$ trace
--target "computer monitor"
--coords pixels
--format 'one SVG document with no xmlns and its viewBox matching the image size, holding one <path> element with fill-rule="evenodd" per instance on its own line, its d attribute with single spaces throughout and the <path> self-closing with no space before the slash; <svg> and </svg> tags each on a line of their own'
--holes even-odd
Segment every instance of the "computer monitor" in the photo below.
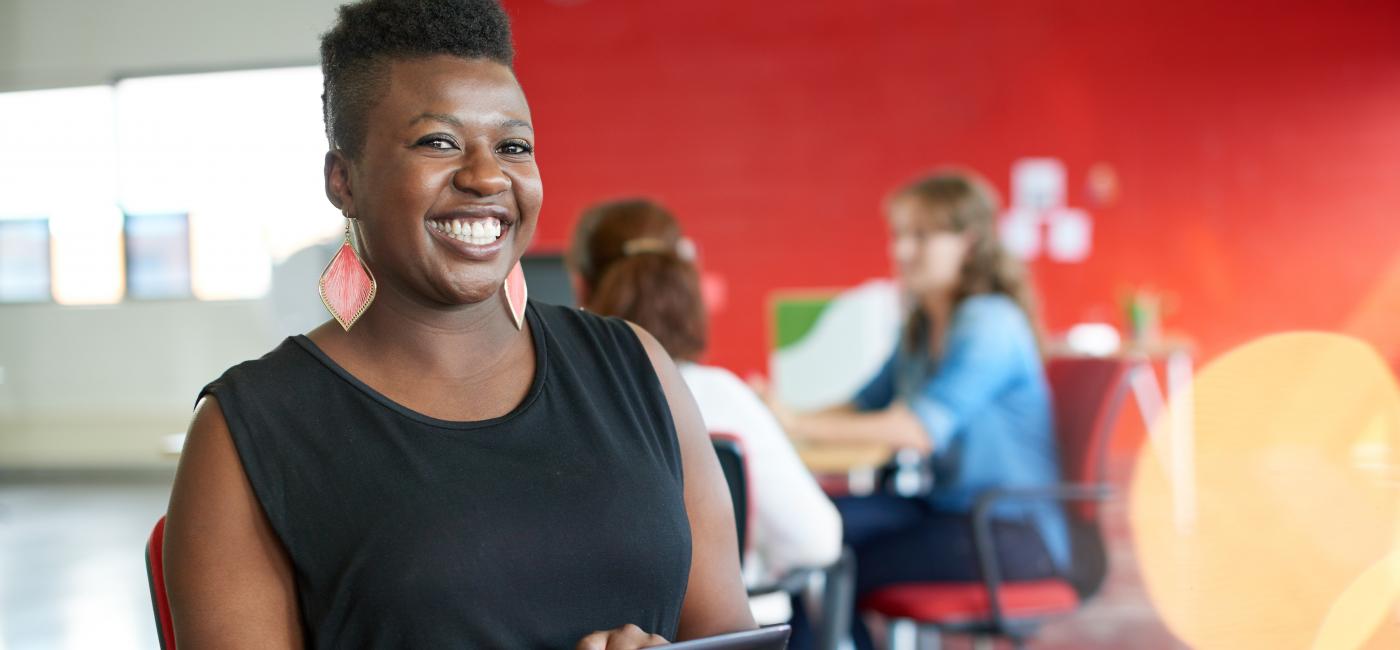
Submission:
<svg viewBox="0 0 1400 650">
<path fill-rule="evenodd" d="M 522 257 L 521 264 L 528 286 L 530 300 L 573 308 L 578 306 L 564 261 L 563 253 L 542 252 L 538 253 L 531 252 Z"/>
</svg>

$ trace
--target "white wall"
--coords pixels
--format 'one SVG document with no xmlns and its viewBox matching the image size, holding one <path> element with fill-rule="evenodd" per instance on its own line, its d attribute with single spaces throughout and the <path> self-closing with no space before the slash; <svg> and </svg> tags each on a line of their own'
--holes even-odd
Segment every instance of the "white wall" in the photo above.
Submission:
<svg viewBox="0 0 1400 650">
<path fill-rule="evenodd" d="M 314 64 L 318 62 L 318 36 L 332 24 L 336 7 L 345 0 L 0 0 L 0 92 L 27 89 L 104 84 L 122 76 L 162 73 Z"/>
<path fill-rule="evenodd" d="M 4 368 L 0 390 L 0 468 L 28 467 L 149 466 L 172 462 L 161 454 L 161 436 L 184 431 L 198 390 L 236 362 L 262 355 L 278 341 L 263 301 L 198 302 L 172 301 L 71 308 L 54 304 L 0 305 L 0 367 Z"/>
</svg>

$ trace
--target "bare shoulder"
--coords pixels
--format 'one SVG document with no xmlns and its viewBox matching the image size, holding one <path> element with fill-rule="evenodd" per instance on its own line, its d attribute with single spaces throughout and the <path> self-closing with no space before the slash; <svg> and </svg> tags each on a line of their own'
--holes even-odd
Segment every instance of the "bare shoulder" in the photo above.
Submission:
<svg viewBox="0 0 1400 650">
<path fill-rule="evenodd" d="M 178 646 L 192 646 L 289 648 L 303 645 L 289 558 L 263 512 L 244 473 L 222 409 L 214 396 L 205 396 L 196 407 L 172 490 L 165 533 L 164 566 Z"/>
<path fill-rule="evenodd" d="M 246 484 L 246 478 L 241 477 L 241 466 L 225 416 L 216 398 L 207 394 L 197 404 L 181 455 L 172 497 L 169 518 L 178 519 L 189 501 L 223 500 L 229 497 L 225 492 L 237 492 L 240 482 Z"/>
<path fill-rule="evenodd" d="M 684 498 L 692 533 L 692 558 L 690 575 L 678 633 L 680 639 L 689 639 L 754 628 L 739 568 L 735 523 L 727 486 L 711 446 L 704 422 L 693 398 L 670 356 L 651 334 L 634 324 L 629 323 L 649 356 L 668 400 L 680 446 L 685 479 Z"/>
<path fill-rule="evenodd" d="M 655 337 L 643 328 L 629 321 L 624 321 L 633 331 L 642 345 L 662 381 L 664 387 L 668 379 L 679 380 L 679 373 L 674 362 L 664 348 Z"/>
<path fill-rule="evenodd" d="M 694 398 L 673 361 L 663 346 L 648 331 L 627 320 L 627 325 L 633 330 L 645 351 L 657 375 L 670 407 L 677 435 L 681 442 L 682 455 L 684 460 L 688 450 L 701 443 L 709 445 L 703 419 Z M 685 467 L 689 470 L 689 461 Z"/>
</svg>

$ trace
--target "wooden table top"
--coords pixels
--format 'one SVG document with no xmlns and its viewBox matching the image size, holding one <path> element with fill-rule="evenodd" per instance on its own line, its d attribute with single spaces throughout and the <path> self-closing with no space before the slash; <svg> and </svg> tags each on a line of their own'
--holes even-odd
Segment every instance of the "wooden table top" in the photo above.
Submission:
<svg viewBox="0 0 1400 650">
<path fill-rule="evenodd" d="M 854 470 L 871 469 L 876 468 L 888 461 L 893 454 L 893 450 L 884 444 L 874 443 L 820 443 L 802 442 L 795 445 L 801 460 L 813 474 L 846 474 Z"/>
</svg>

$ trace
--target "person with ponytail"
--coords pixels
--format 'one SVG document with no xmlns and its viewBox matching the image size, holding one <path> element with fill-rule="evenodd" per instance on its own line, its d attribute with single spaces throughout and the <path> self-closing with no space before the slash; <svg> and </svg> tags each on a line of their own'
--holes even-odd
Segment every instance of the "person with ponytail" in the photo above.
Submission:
<svg viewBox="0 0 1400 650">
<path fill-rule="evenodd" d="M 749 546 L 743 560 L 745 579 L 750 587 L 769 584 L 794 568 L 827 566 L 837 560 L 841 546 L 839 514 L 803 465 L 776 419 L 754 392 L 729 370 L 698 363 L 707 346 L 706 316 L 692 242 L 683 237 L 676 221 L 666 209 L 652 201 L 637 199 L 603 203 L 585 211 L 577 227 L 567 260 L 582 307 L 596 314 L 624 318 L 650 332 L 676 362 L 682 377 L 693 394 L 709 431 L 736 435 L 745 451 L 753 515 Z"/>
<path fill-rule="evenodd" d="M 786 430 L 796 439 L 816 442 L 881 441 L 895 448 L 915 449 L 929 457 L 935 482 L 927 495 L 908 497 L 883 494 L 838 499 L 846 542 L 857 553 L 857 596 L 900 582 L 980 580 L 969 516 L 976 496 L 988 489 L 1042 486 L 1058 483 L 1059 471 L 1049 392 L 1044 372 L 1030 287 L 1023 267 L 1000 245 L 994 225 L 999 206 L 993 188 L 971 172 L 948 170 L 917 179 L 893 193 L 885 204 L 892 256 L 910 309 L 896 348 L 874 378 L 844 406 L 807 414 L 796 414 L 769 399 Z M 1068 534 L 1061 509 L 1054 503 L 1006 500 L 993 511 L 993 530 L 1003 578 L 1013 580 L 1046 578 L 1064 571 L 1069 560 Z M 858 647 L 870 647 L 870 640 L 856 616 Z"/>
</svg>

